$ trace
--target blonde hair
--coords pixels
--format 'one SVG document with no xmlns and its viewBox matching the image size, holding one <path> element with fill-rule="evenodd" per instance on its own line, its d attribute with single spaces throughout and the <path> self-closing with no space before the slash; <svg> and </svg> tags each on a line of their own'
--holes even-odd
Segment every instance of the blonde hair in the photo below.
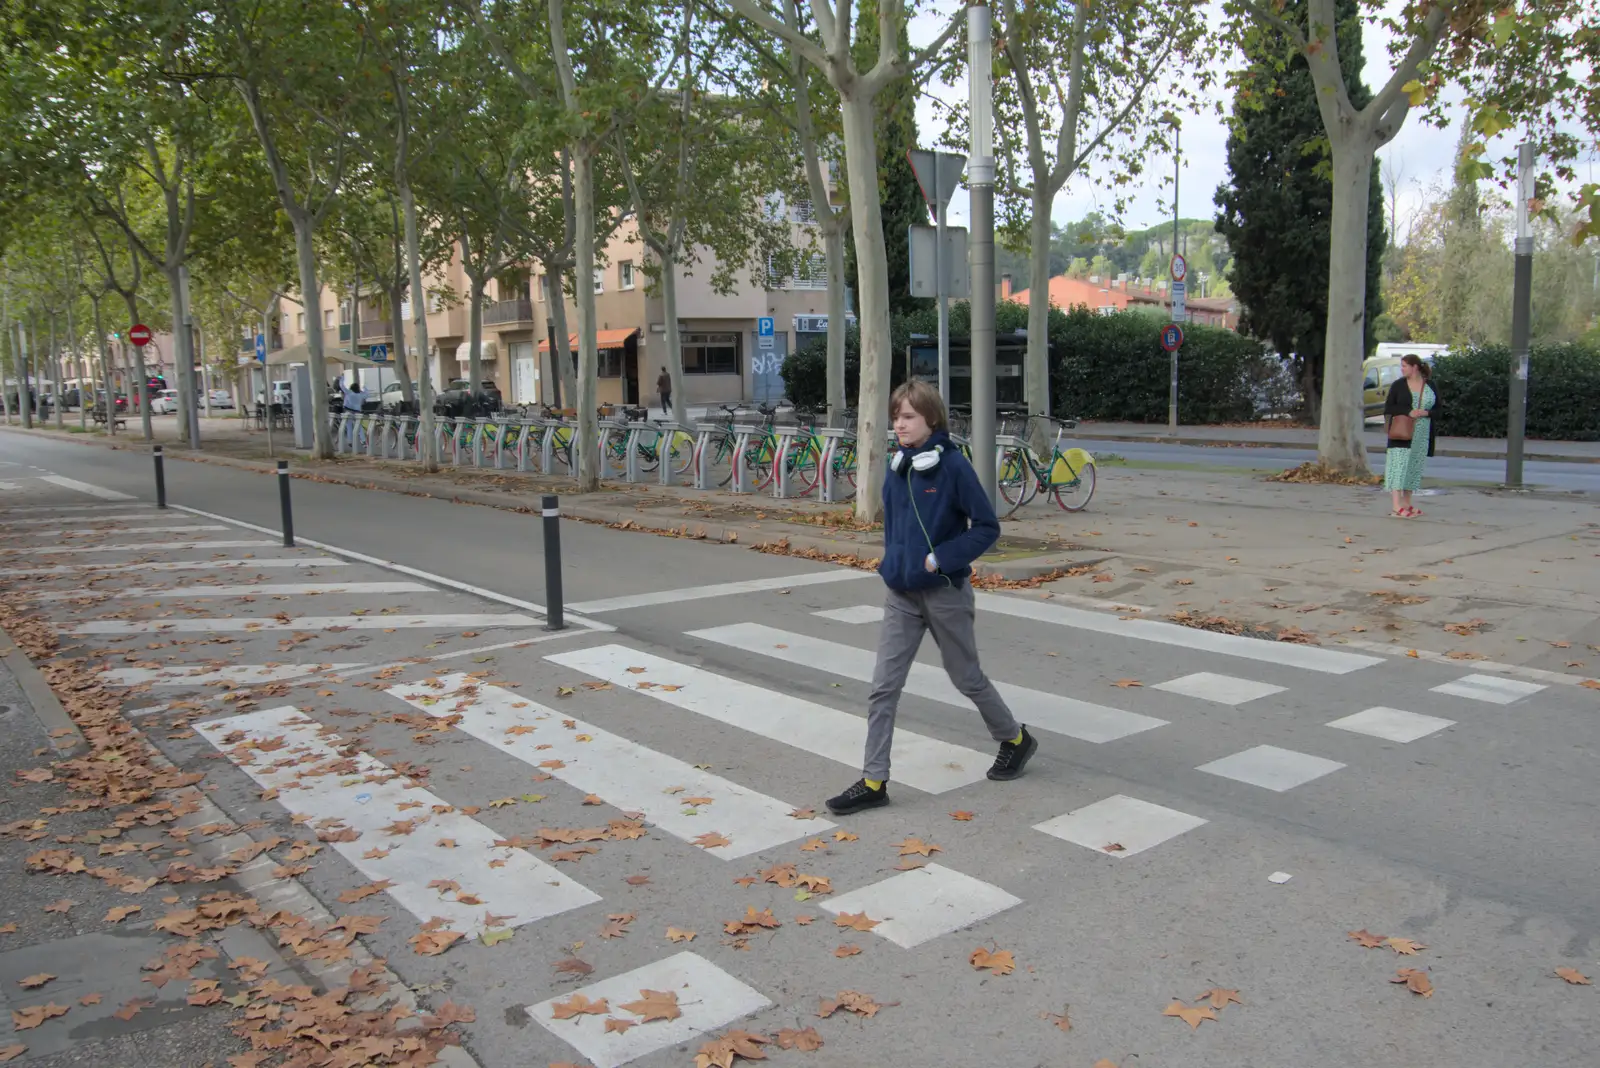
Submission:
<svg viewBox="0 0 1600 1068">
<path fill-rule="evenodd" d="M 892 392 L 889 402 L 889 418 L 892 423 L 902 403 L 907 403 L 924 418 L 932 431 L 946 430 L 948 423 L 947 410 L 943 399 L 934 386 L 920 379 L 912 379 L 903 383 Z"/>
</svg>

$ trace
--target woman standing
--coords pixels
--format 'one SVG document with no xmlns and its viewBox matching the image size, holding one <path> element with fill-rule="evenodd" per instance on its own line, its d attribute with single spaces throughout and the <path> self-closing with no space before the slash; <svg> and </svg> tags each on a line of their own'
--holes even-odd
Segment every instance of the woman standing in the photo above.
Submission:
<svg viewBox="0 0 1600 1068">
<path fill-rule="evenodd" d="M 1392 517 L 1411 518 L 1425 514 L 1413 506 L 1412 495 L 1420 486 L 1426 459 L 1434 454 L 1433 418 L 1438 409 L 1438 397 L 1429 382 L 1432 369 L 1417 356 L 1408 354 L 1401 359 L 1402 376 L 1391 385 L 1384 408 L 1385 421 L 1388 440 L 1385 467 L 1385 486 L 1392 494 Z"/>
</svg>

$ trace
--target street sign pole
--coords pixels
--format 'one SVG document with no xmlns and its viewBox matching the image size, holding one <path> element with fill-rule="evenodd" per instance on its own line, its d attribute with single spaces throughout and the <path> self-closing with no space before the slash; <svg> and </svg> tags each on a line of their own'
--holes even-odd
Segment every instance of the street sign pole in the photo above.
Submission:
<svg viewBox="0 0 1600 1068">
<path fill-rule="evenodd" d="M 995 163 L 993 153 L 992 45 L 990 8 L 975 3 L 967 8 L 971 159 L 968 171 L 971 206 L 970 274 L 971 278 L 971 418 L 970 439 L 973 465 L 987 500 L 993 505 L 996 497 L 997 472 L 995 459 L 996 389 L 995 369 L 994 200 Z"/>
<path fill-rule="evenodd" d="M 1181 151 L 1180 131 L 1174 123 L 1174 212 L 1173 227 L 1174 241 L 1171 273 L 1174 281 L 1179 280 L 1186 269 L 1178 247 L 1180 226 L 1179 215 L 1179 186 Z M 1169 416 L 1169 434 L 1176 436 L 1178 425 L 1178 348 L 1181 344 L 1181 327 L 1178 334 L 1179 343 L 1170 349 Z M 1171 292 L 1172 304 L 1172 322 L 1177 323 L 1182 312 L 1179 292 L 1175 287 Z"/>
<path fill-rule="evenodd" d="M 937 282 L 938 348 L 938 358 L 939 392 L 948 405 L 950 397 L 949 313 L 949 289 L 946 261 L 946 236 L 948 204 L 940 200 L 935 206 L 936 241 L 935 246 L 935 273 Z M 934 152 L 933 157 L 934 187 L 942 190 L 940 178 L 940 153 Z"/>
<path fill-rule="evenodd" d="M 1512 361 L 1509 395 L 1506 483 L 1508 488 L 1522 488 L 1530 332 L 1533 242 L 1530 212 L 1535 193 L 1533 180 L 1534 148 L 1530 143 L 1519 145 L 1519 169 L 1514 252 L 1513 301 L 1511 329 Z"/>
<path fill-rule="evenodd" d="M 959 184 L 965 160 L 960 154 L 914 149 L 906 153 L 934 218 L 933 294 L 936 298 L 938 313 L 938 389 L 948 403 L 950 396 L 949 299 L 963 295 L 954 277 L 954 262 L 948 244 L 951 232 L 948 223 L 948 208 L 951 197 Z M 913 290 L 921 289 L 918 278 L 913 278 Z"/>
</svg>

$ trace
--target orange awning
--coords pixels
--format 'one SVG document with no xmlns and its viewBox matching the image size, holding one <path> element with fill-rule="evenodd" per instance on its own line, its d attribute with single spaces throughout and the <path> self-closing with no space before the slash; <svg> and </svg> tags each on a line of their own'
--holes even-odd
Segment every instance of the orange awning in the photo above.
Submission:
<svg viewBox="0 0 1600 1068">
<path fill-rule="evenodd" d="M 627 328 L 625 329 L 602 330 L 597 332 L 597 348 L 601 350 L 624 347 L 626 341 L 639 333 L 638 328 Z M 574 333 L 569 336 L 569 346 L 572 351 L 576 351 L 578 347 L 578 335 Z M 547 339 L 539 343 L 539 352 L 547 354 L 551 349 Z"/>
</svg>

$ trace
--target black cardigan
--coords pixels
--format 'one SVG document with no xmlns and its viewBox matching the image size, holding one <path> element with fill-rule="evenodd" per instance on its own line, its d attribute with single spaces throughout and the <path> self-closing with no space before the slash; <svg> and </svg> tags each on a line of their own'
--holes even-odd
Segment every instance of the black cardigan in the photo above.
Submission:
<svg viewBox="0 0 1600 1068">
<path fill-rule="evenodd" d="M 1384 413 L 1386 432 L 1391 417 L 1409 415 L 1413 409 L 1409 382 L 1402 376 L 1392 383 L 1385 402 Z M 1429 411 L 1429 436 L 1427 456 L 1434 457 L 1437 432 L 1437 419 L 1440 408 L 1439 392 L 1434 387 L 1435 399 L 1434 405 Z M 1391 439 L 1387 441 L 1387 448 L 1410 448 L 1412 441 Z M 1430 383 L 1425 383 L 1425 387 L 1432 388 Z"/>
</svg>

